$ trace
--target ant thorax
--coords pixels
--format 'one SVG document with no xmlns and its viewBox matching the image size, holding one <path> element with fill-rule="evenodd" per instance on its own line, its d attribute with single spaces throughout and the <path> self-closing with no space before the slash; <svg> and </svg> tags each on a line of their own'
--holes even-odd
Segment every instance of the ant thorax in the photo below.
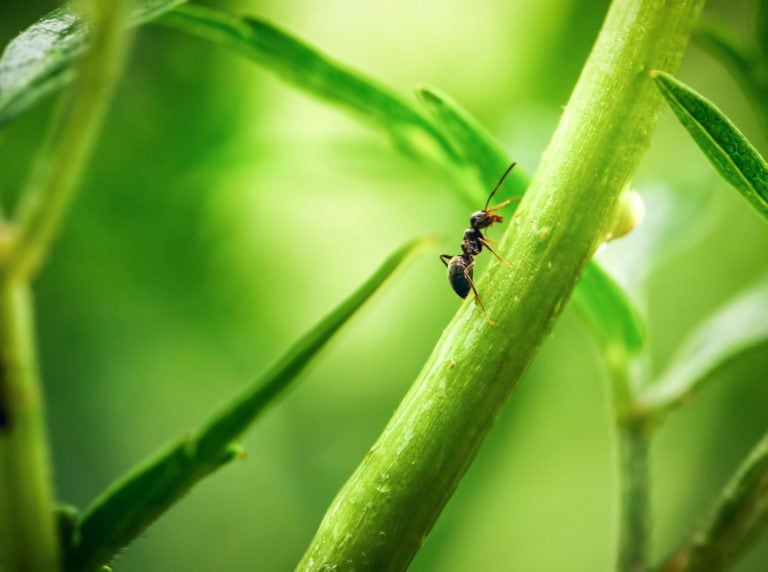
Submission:
<svg viewBox="0 0 768 572">
<path fill-rule="evenodd" d="M 482 250 L 482 245 L 484 238 L 480 230 L 476 226 L 465 230 L 462 245 L 462 250 L 465 255 L 474 256 L 478 255 Z"/>
</svg>

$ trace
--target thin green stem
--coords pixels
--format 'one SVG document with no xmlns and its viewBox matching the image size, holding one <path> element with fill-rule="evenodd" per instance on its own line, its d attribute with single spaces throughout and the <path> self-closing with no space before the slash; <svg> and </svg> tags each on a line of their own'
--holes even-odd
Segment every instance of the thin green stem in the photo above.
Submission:
<svg viewBox="0 0 768 572">
<path fill-rule="evenodd" d="M 334 500 L 298 569 L 302 570 L 356 569 L 401 570 L 408 565 L 473 459 L 502 406 L 519 381 L 557 318 L 580 274 L 609 229 L 617 197 L 627 183 L 648 142 L 662 104 L 647 74 L 649 69 L 677 70 L 702 1 L 614 0 L 596 44 L 538 170 L 498 250 L 503 257 L 516 262 L 513 270 L 496 263 L 476 285 L 495 324 L 491 325 L 470 296 L 443 335 L 415 383 L 374 446 Z"/>
<path fill-rule="evenodd" d="M 649 454 L 650 442 L 646 428 L 640 424 L 620 423 L 618 427 L 620 484 L 620 525 L 619 552 L 617 569 L 622 572 L 642 572 L 647 570 L 648 543 L 650 526 L 649 509 L 650 505 L 649 494 Z"/>
<path fill-rule="evenodd" d="M 653 427 L 646 412 L 636 405 L 635 396 L 639 392 L 632 375 L 632 362 L 627 354 L 615 346 L 612 351 L 606 347 L 605 353 L 613 398 L 613 409 L 617 440 L 617 461 L 619 488 L 619 528 L 617 570 L 621 572 L 642 572 L 648 569 L 647 561 L 650 525 L 650 469 L 649 464 L 650 432 Z"/>
<path fill-rule="evenodd" d="M 126 34 L 122 31 L 128 0 L 106 2 L 92 1 L 93 22 L 91 49 L 82 64 L 80 76 L 70 92 L 66 94 L 35 168 L 21 197 L 21 202 L 13 222 L 16 226 L 15 237 L 6 255 L 4 273 L 14 275 L 17 280 L 29 280 L 35 275 L 57 233 L 62 220 L 73 197 L 101 126 L 115 83 L 120 71 L 126 45 Z"/>
<path fill-rule="evenodd" d="M 59 551 L 54 518 L 47 442 L 43 407 L 38 378 L 34 342 L 34 330 L 32 304 L 29 288 L 23 284 L 7 281 L 0 284 L 0 544 L 6 571 L 55 572 L 59 567 Z"/>
</svg>

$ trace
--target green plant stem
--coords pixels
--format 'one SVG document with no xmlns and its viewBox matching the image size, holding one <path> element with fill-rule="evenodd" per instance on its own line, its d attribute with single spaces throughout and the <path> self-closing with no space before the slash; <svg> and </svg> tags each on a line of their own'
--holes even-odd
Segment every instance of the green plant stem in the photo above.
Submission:
<svg viewBox="0 0 768 572">
<path fill-rule="evenodd" d="M 645 427 L 639 423 L 619 423 L 618 428 L 620 484 L 620 531 L 618 564 L 617 569 L 622 572 L 641 572 L 647 570 L 648 541 L 650 528 L 649 507 L 649 458 L 650 440 Z"/>
<path fill-rule="evenodd" d="M 0 284 L 0 539 L 1 553 L 6 570 L 45 572 L 59 570 L 59 552 L 53 508 L 47 443 L 42 399 L 38 378 L 34 342 L 32 302 L 28 286 L 17 282 L 5 281 Z"/>
<path fill-rule="evenodd" d="M 30 181 L 22 193 L 20 211 L 10 230 L 10 241 L 4 241 L 0 254 L 0 443 L 0 543 L 6 569 L 15 572 L 54 572 L 60 569 L 59 555 L 41 390 L 38 378 L 35 351 L 32 303 L 29 290 L 29 283 L 54 237 L 74 191 L 102 120 L 124 49 L 124 36 L 120 31 L 125 3 L 101 3 L 93 0 L 94 17 L 92 49 L 84 60 L 80 79 L 64 101 Z"/>
<path fill-rule="evenodd" d="M 447 328 L 421 373 L 380 437 L 333 502 L 298 568 L 302 570 L 355 569 L 402 570 L 408 565 L 474 457 L 484 437 L 557 318 L 581 272 L 609 228 L 616 199 L 626 185 L 648 142 L 662 103 L 647 73 L 649 69 L 677 70 L 702 1 L 616 0 L 612 5 L 595 46 L 525 198 L 499 247 L 500 254 L 515 263 L 513 269 L 494 263 L 477 286 L 495 325 L 491 325 L 470 297 Z"/>
<path fill-rule="evenodd" d="M 727 485 L 718 501 L 711 518 L 702 529 L 698 531 L 658 569 L 662 572 L 719 572 L 734 566 L 737 560 L 768 526 L 768 433 L 766 433 Z"/>
<path fill-rule="evenodd" d="M 7 254 L 4 271 L 20 280 L 29 280 L 34 276 L 56 235 L 62 220 L 73 197 L 101 126 L 124 57 L 127 35 L 121 30 L 125 17 L 128 0 L 105 2 L 92 0 L 93 24 L 91 31 L 92 41 L 90 50 L 82 63 L 80 76 L 70 92 L 66 94 L 32 175 L 22 194 L 19 210 L 14 219 L 16 227 L 15 237 Z"/>
<path fill-rule="evenodd" d="M 626 352 L 614 344 L 611 351 L 607 345 L 604 349 L 613 398 L 613 409 L 617 440 L 617 460 L 619 488 L 619 544 L 616 570 L 620 572 L 642 572 L 647 570 L 647 564 L 650 524 L 650 472 L 649 465 L 650 431 L 654 427 L 648 414 L 637 406 L 636 399 L 638 388 L 632 377 L 632 362 Z"/>
</svg>

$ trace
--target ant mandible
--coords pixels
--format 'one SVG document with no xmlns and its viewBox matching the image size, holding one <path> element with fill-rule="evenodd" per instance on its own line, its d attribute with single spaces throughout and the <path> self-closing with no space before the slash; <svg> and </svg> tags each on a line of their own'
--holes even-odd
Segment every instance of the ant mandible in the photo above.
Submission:
<svg viewBox="0 0 768 572">
<path fill-rule="evenodd" d="M 494 324 L 481 300 L 473 282 L 473 269 L 475 265 L 475 258 L 485 247 L 505 265 L 512 266 L 509 262 L 500 257 L 491 247 L 482 233 L 482 229 L 503 221 L 503 217 L 493 212 L 513 202 L 518 200 L 522 197 L 513 197 L 489 208 L 489 203 L 511 170 L 516 166 L 514 161 L 504 173 L 490 194 L 483 210 L 473 213 L 470 218 L 470 228 L 465 230 L 461 248 L 463 253 L 459 255 L 442 254 L 439 258 L 448 269 L 448 278 L 453 289 L 461 298 L 465 298 L 471 290 L 489 322 Z"/>
</svg>

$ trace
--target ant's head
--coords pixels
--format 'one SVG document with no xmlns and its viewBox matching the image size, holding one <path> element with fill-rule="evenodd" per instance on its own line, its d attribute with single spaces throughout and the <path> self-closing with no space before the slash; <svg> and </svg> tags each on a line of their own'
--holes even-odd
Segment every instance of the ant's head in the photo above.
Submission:
<svg viewBox="0 0 768 572">
<path fill-rule="evenodd" d="M 470 225 L 476 229 L 483 229 L 495 223 L 504 221 L 502 215 L 495 214 L 487 210 L 482 211 L 478 211 L 472 214 L 470 218 Z"/>
</svg>

